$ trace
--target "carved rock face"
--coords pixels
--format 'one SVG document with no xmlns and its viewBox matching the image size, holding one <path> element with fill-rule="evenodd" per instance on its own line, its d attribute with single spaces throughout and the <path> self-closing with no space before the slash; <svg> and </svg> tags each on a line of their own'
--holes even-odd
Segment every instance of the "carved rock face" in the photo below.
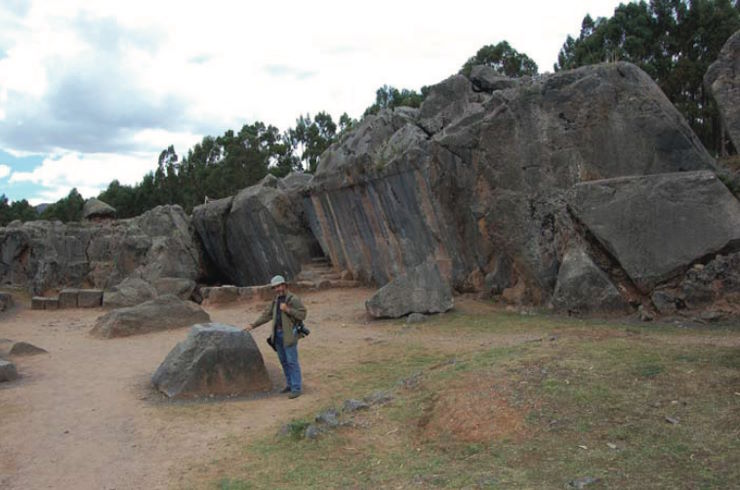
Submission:
<svg viewBox="0 0 740 490">
<path fill-rule="evenodd" d="M 300 264 L 308 260 L 315 245 L 315 240 L 306 224 L 300 196 L 311 177 L 290 175 L 279 181 L 270 175 L 258 184 L 242 190 L 236 196 L 210 202 L 194 209 L 193 218 L 194 224 L 206 254 L 224 280 L 238 286 L 265 284 L 277 273 L 293 279 L 300 270 Z"/>
<path fill-rule="evenodd" d="M 543 77 L 487 86 L 487 92 L 476 92 L 470 80 L 457 75 L 433 87 L 419 112 L 386 112 L 364 119 L 356 131 L 325 153 L 305 200 L 311 229 L 334 266 L 351 271 L 355 277 L 383 285 L 423 262 L 436 262 L 442 275 L 457 289 L 484 288 L 489 295 L 517 285 L 519 302 L 548 303 L 554 291 L 565 251 L 573 240 L 583 241 L 583 228 L 574 222 L 565 199 L 573 185 L 601 179 L 712 169 L 713 161 L 677 111 L 648 76 L 632 64 L 618 63 L 586 67 Z M 471 281 L 471 274 L 492 280 Z M 500 272 L 502 262 L 508 265 L 506 275 Z M 505 279 L 503 288 L 494 278 Z"/>
</svg>

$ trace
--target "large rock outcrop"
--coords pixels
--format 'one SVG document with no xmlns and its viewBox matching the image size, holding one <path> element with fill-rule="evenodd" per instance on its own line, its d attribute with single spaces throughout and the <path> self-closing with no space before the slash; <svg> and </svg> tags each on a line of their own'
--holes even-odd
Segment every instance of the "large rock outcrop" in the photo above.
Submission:
<svg viewBox="0 0 740 490">
<path fill-rule="evenodd" d="M 312 230 L 334 267 L 350 270 L 355 277 L 381 285 L 428 260 L 437 262 L 441 272 L 457 290 L 487 287 L 489 277 L 517 288 L 516 300 L 544 304 L 552 297 L 565 251 L 576 238 L 582 239 L 579 224 L 572 219 L 566 200 L 569 189 L 582 182 L 630 176 L 713 169 L 714 163 L 676 109 L 645 73 L 630 63 L 591 66 L 534 79 L 505 80 L 486 78 L 487 73 L 476 71 L 477 85 L 459 74 L 433 87 L 419 111 L 404 109 L 365 118 L 355 131 L 327 150 L 311 183 L 305 201 Z M 507 264 L 507 274 L 500 274 L 500 264 Z"/>
<path fill-rule="evenodd" d="M 270 175 L 256 185 L 244 189 L 235 196 L 213 201 L 195 208 L 193 214 L 194 225 L 208 258 L 215 266 L 225 281 L 238 286 L 246 286 L 267 283 L 273 275 L 278 274 L 291 278 L 300 273 L 300 264 L 308 260 L 316 247 L 315 242 L 305 222 L 300 194 L 311 177 L 300 174 L 292 174 L 280 180 Z"/>
<path fill-rule="evenodd" d="M 232 326 L 214 323 L 194 325 L 186 339 L 176 345 L 156 371 L 152 378 L 153 385 L 170 398 L 192 398 L 208 396 L 230 396 L 245 395 L 268 391 L 272 387 L 260 352 L 251 335 Z"/>
<path fill-rule="evenodd" d="M 736 149 L 740 149 L 740 30 L 729 38 L 721 50 L 717 59 L 709 68 L 704 77 L 704 84 L 716 100 L 724 127 L 727 131 Z"/>
<path fill-rule="evenodd" d="M 107 289 L 118 284 L 127 277 L 134 275 L 152 284 L 162 277 L 174 277 L 196 280 L 201 274 L 200 248 L 194 240 L 189 218 L 179 206 L 160 206 L 135 218 L 101 223 L 67 223 L 40 221 L 13 224 L 0 230 L 0 283 L 26 286 L 35 294 L 66 287 Z"/>
<path fill-rule="evenodd" d="M 106 338 L 121 337 L 189 326 L 196 324 L 210 321 L 210 316 L 198 304 L 188 301 L 184 301 L 173 295 L 163 295 L 152 300 L 144 302 L 135 306 L 125 307 L 113 310 L 99 317 L 91 331 L 93 335 Z"/>
</svg>

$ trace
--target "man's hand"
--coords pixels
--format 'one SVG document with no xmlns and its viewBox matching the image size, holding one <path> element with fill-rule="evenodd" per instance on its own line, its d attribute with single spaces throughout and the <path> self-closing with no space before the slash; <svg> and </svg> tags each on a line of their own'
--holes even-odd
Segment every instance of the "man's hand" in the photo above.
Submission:
<svg viewBox="0 0 740 490">
<path fill-rule="evenodd" d="M 280 306 L 281 311 L 286 312 L 288 309 L 288 307 L 286 303 L 281 303 Z"/>
<path fill-rule="evenodd" d="M 246 326 L 243 330 L 244 332 L 248 332 L 254 329 L 254 326 L 250 324 L 251 325 Z"/>
</svg>

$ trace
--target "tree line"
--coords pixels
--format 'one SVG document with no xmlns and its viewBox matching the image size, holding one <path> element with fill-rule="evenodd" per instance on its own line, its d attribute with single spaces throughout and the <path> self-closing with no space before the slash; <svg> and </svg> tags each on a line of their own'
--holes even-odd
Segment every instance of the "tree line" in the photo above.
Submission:
<svg viewBox="0 0 740 490">
<path fill-rule="evenodd" d="M 736 152 L 725 136 L 716 105 L 703 86 L 703 75 L 731 34 L 740 29 L 740 0 L 652 0 L 620 4 L 610 18 L 584 16 L 578 38 L 567 36 L 553 69 L 559 71 L 602 62 L 627 61 L 637 64 L 652 77 L 682 114 L 708 150 L 720 156 Z M 320 112 L 314 116 L 301 114 L 294 127 L 282 132 L 277 128 L 259 121 L 245 125 L 237 132 L 230 130 L 217 137 L 207 136 L 180 157 L 172 145 L 160 153 L 156 170 L 145 175 L 140 183 L 130 186 L 115 180 L 97 197 L 116 208 L 120 218 L 133 217 L 160 204 L 179 204 L 188 212 L 206 200 L 226 197 L 258 182 L 269 173 L 281 177 L 293 171 L 314 172 L 324 151 L 358 123 L 344 112 L 336 123 L 328 113 Z M 467 76 L 474 65 L 486 64 L 501 74 L 512 77 L 538 75 L 538 65 L 524 53 L 520 53 L 506 41 L 481 48 L 463 64 L 459 72 Z M 47 207 L 40 214 L 24 200 L 10 204 L 4 195 L 0 196 L 0 227 L 13 220 L 43 219 L 72 221 L 81 219 L 83 199 L 74 188 L 68 196 Z M 377 89 L 375 102 L 364 111 L 363 118 L 385 109 L 402 106 L 419 107 L 429 92 L 428 86 L 418 92 L 385 85 Z"/>
</svg>

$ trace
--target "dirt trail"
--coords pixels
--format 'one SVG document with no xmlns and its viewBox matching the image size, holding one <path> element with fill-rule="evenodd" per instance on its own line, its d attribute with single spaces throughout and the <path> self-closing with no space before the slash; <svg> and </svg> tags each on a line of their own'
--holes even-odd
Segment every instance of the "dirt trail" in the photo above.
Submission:
<svg viewBox="0 0 740 490">
<path fill-rule="evenodd" d="M 209 402 L 169 403 L 151 389 L 148 379 L 173 346 L 187 335 L 188 328 L 118 339 L 96 339 L 88 333 L 101 310 L 64 310 L 49 312 L 19 308 L 0 317 L 0 338 L 26 341 L 48 350 L 49 354 L 14 359 L 21 375 L 20 381 L 0 384 L 0 488 L 19 489 L 68 488 L 91 489 L 118 489 L 163 488 L 178 485 L 177 476 L 195 461 L 208 461 L 210 449 L 244 441 L 228 441 L 227 434 L 238 432 L 248 438 L 276 430 L 278 422 L 303 415 L 323 397 L 321 378 L 353 361 L 371 339 L 381 340 L 389 334 L 387 329 L 366 325 L 363 302 L 373 293 L 369 289 L 323 291 L 302 295 L 309 309 L 313 333 L 301 346 L 306 390 L 304 396 L 292 401 L 276 393 L 256 398 Z M 256 317 L 262 303 L 242 303 L 237 305 L 209 309 L 212 320 L 239 326 Z M 283 380 L 276 357 L 264 343 L 270 327 L 264 326 L 254 332 L 277 390 L 283 387 Z M 340 342 L 342 349 L 331 348 Z"/>
</svg>

